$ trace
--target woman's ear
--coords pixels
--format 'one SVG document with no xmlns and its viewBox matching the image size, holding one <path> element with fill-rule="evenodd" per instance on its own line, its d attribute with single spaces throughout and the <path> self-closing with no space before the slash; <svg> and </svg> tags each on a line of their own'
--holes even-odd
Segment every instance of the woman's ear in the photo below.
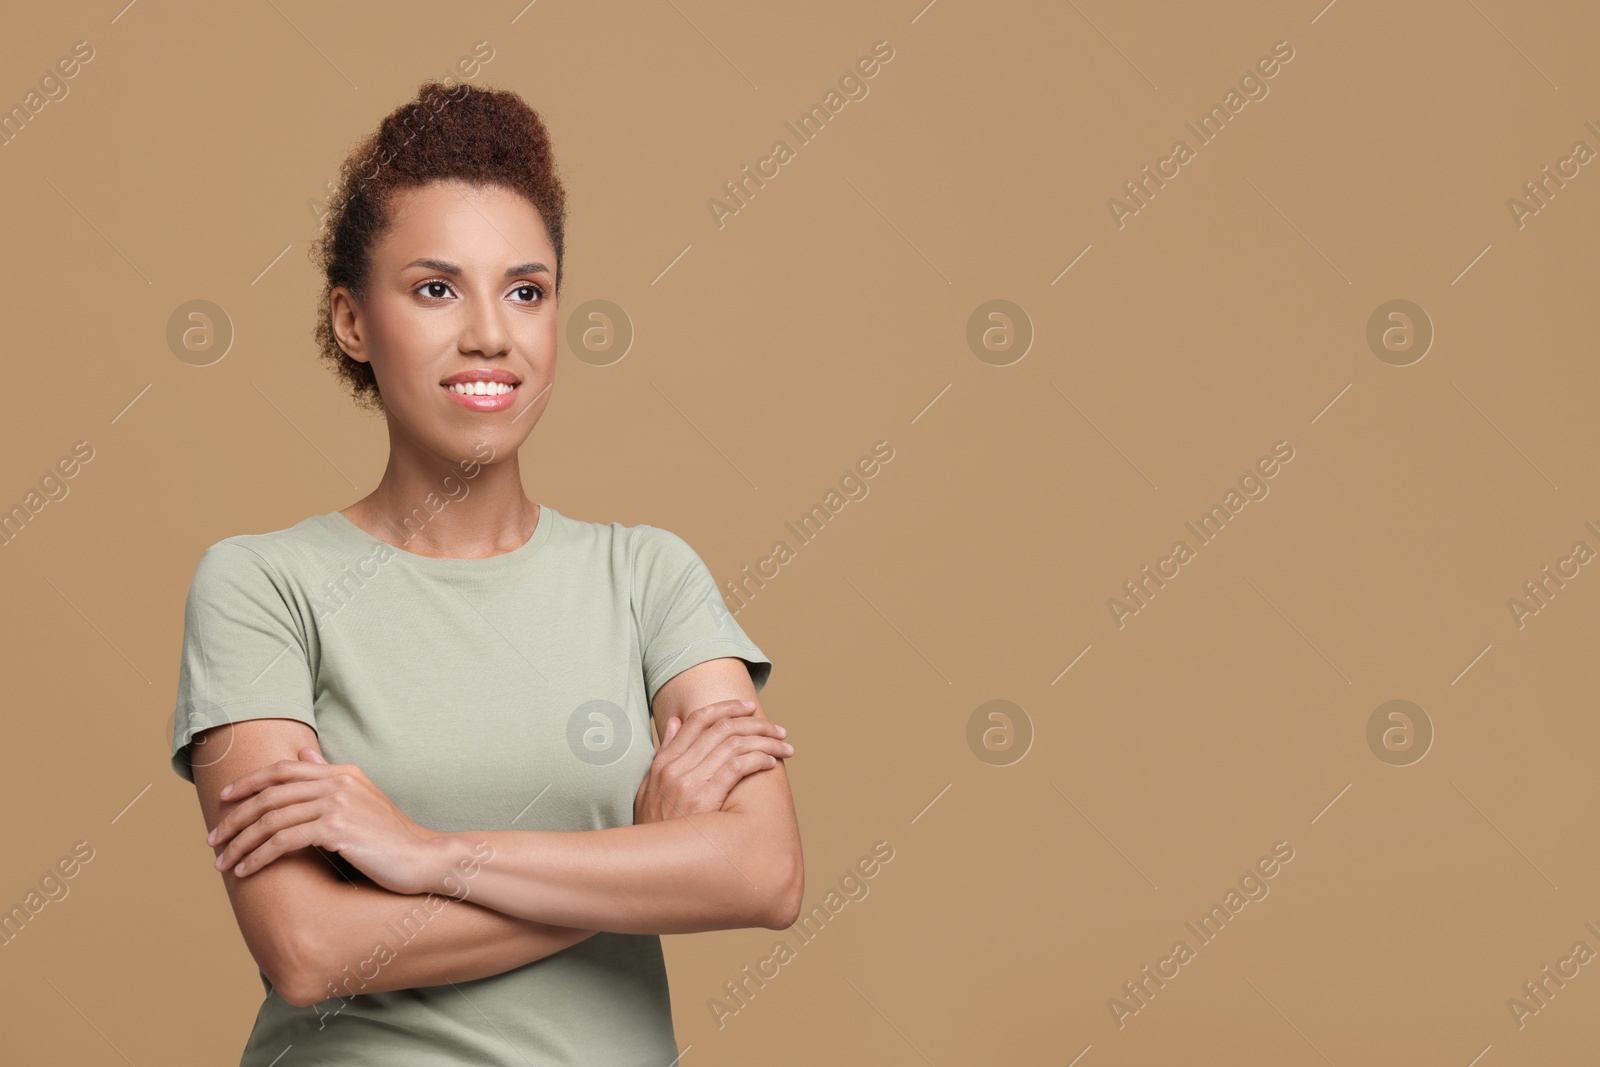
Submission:
<svg viewBox="0 0 1600 1067">
<path fill-rule="evenodd" d="M 358 307 L 353 295 L 343 286 L 337 286 L 330 293 L 330 321 L 336 344 L 345 356 L 358 362 L 368 362 L 361 336 Z"/>
</svg>

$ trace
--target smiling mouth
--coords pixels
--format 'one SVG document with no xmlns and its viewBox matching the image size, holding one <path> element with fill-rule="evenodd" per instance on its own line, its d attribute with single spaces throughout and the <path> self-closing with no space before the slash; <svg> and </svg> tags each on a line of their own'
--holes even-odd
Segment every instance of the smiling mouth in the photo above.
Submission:
<svg viewBox="0 0 1600 1067">
<path fill-rule="evenodd" d="M 513 392 L 519 386 L 506 383 L 496 382 L 474 381 L 457 383 L 441 386 L 446 389 L 465 396 L 497 396 Z"/>
</svg>

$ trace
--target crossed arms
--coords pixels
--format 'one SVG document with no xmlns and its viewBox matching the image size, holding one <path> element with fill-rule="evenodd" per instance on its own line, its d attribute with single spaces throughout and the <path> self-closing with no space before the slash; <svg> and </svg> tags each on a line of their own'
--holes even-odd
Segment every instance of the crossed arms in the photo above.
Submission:
<svg viewBox="0 0 1600 1067">
<path fill-rule="evenodd" d="M 246 945 L 280 997 L 297 1006 L 309 1006 L 331 995 L 340 976 L 371 954 L 386 925 L 422 912 L 428 921 L 359 991 L 376 992 L 464 981 L 498 974 L 559 952 L 601 930 L 624 933 L 676 933 L 757 926 L 780 930 L 795 921 L 804 891 L 803 859 L 793 801 L 782 758 L 767 759 L 772 732 L 743 661 L 727 656 L 685 669 L 660 686 L 651 708 L 664 743 L 640 798 L 659 820 L 584 832 L 520 831 L 415 832 L 406 848 L 390 846 L 387 855 L 342 844 L 355 871 L 322 845 L 314 823 L 271 831 L 275 809 L 243 828 L 230 812 L 260 810 L 267 791 L 224 800 L 219 793 L 228 783 L 272 780 L 270 768 L 317 744 L 314 730 L 295 719 L 257 719 L 213 728 L 199 735 L 207 749 L 226 753 L 192 769 L 207 828 L 228 832 L 213 848 L 230 863 L 223 878 Z M 723 768 L 723 784 L 660 773 L 674 716 L 701 750 L 748 753 L 736 759 L 705 760 Z M 740 699 L 758 706 L 747 716 L 720 715 L 712 709 Z M 726 795 L 716 810 L 697 809 L 689 797 Z M 470 900 L 461 898 L 459 885 L 470 868 Z M 268 786 L 282 795 L 300 785 Z M 492 847 L 493 862 L 476 863 Z M 281 843 L 261 845 L 262 834 Z"/>
</svg>

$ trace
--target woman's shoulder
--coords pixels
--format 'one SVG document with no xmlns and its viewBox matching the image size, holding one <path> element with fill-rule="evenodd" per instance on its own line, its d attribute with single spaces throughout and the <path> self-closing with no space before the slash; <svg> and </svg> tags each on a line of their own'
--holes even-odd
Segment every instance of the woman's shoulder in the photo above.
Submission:
<svg viewBox="0 0 1600 1067">
<path fill-rule="evenodd" d="M 681 536 L 669 528 L 644 521 L 625 522 L 620 520 L 597 521 L 546 512 L 556 520 L 553 540 L 574 557 L 595 561 L 606 559 L 612 571 L 631 574 L 634 582 L 647 584 L 674 580 L 686 570 L 703 564 L 693 547 Z"/>
<path fill-rule="evenodd" d="M 605 521 L 580 518 L 557 512 L 549 506 L 541 506 L 542 513 L 553 521 L 556 531 L 570 541 L 621 548 L 630 552 L 640 545 L 653 545 L 664 539 L 673 539 L 677 536 L 648 522 L 626 522 L 616 519 Z"/>
<path fill-rule="evenodd" d="M 295 571 L 306 565 L 318 565 L 355 544 L 338 525 L 350 521 L 335 512 L 314 514 L 286 527 L 269 531 L 236 533 L 212 542 L 200 553 L 199 571 L 244 568 L 263 569 L 276 576 Z"/>
</svg>

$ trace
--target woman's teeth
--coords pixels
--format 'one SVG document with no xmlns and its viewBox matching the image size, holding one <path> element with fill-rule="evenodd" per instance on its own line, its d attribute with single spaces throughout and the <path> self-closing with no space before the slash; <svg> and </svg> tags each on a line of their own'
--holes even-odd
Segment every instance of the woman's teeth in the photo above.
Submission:
<svg viewBox="0 0 1600 1067">
<path fill-rule="evenodd" d="M 511 391 L 516 387 L 507 383 L 476 381 L 456 383 L 447 387 L 458 393 L 466 395 L 500 395 Z"/>
</svg>

